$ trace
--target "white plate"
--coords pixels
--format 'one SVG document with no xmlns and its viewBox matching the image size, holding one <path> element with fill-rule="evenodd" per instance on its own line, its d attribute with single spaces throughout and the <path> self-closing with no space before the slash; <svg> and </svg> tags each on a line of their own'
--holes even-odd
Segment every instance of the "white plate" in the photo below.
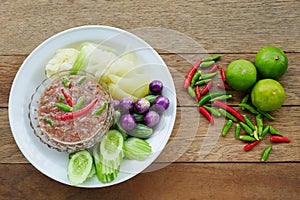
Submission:
<svg viewBox="0 0 300 200">
<path fill-rule="evenodd" d="M 78 43 L 86 41 L 92 41 L 103 42 L 104 45 L 109 46 L 120 51 L 125 48 L 130 48 L 136 52 L 138 59 L 143 65 L 147 66 L 146 70 L 149 74 L 151 79 L 160 79 L 164 84 L 164 95 L 168 97 L 170 101 L 170 108 L 164 113 L 160 123 L 156 128 L 153 136 L 148 140 L 153 148 L 153 154 L 144 161 L 134 161 L 125 159 L 122 163 L 119 175 L 113 182 L 106 184 L 101 183 L 96 177 L 88 180 L 83 184 L 78 186 L 88 188 L 99 187 L 103 187 L 123 182 L 131 178 L 141 172 L 153 162 L 164 148 L 171 134 L 174 125 L 176 114 L 176 98 L 175 87 L 170 73 L 164 62 L 154 49 L 149 46 L 146 42 L 134 35 L 121 29 L 105 26 L 81 26 L 64 31 L 53 36 L 42 43 L 28 56 L 20 68 L 13 82 L 9 99 L 9 119 L 12 132 L 15 140 L 20 150 L 31 164 L 41 172 L 51 178 L 59 182 L 70 185 L 67 176 L 67 172 L 68 154 L 59 152 L 49 148 L 40 142 L 38 138 L 34 135 L 33 130 L 30 128 L 28 116 L 28 105 L 31 97 L 36 87 L 45 77 L 44 71 L 45 65 L 57 49 L 63 48 Z"/>
</svg>

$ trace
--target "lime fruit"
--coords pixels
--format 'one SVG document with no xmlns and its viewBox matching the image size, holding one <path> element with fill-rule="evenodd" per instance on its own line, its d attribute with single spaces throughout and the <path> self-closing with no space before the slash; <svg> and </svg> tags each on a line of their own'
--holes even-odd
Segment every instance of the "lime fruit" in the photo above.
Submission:
<svg viewBox="0 0 300 200">
<path fill-rule="evenodd" d="M 255 67 L 250 61 L 244 60 L 235 60 L 229 64 L 226 70 L 226 79 L 228 83 L 233 89 L 243 91 L 248 89 L 255 84 L 257 77 L 257 72 Z"/>
<path fill-rule="evenodd" d="M 261 49 L 256 55 L 255 60 L 255 65 L 258 71 L 258 72 L 262 78 L 267 78 L 276 79 L 284 75 L 288 67 L 288 59 L 284 52 L 282 52 L 279 48 L 272 46 L 266 46 Z"/>
<path fill-rule="evenodd" d="M 251 92 L 251 96 L 252 104 L 258 109 L 264 111 L 272 111 L 277 109 L 281 107 L 285 100 L 285 91 L 281 84 L 277 81 L 272 79 L 262 79 L 256 83 Z"/>
</svg>

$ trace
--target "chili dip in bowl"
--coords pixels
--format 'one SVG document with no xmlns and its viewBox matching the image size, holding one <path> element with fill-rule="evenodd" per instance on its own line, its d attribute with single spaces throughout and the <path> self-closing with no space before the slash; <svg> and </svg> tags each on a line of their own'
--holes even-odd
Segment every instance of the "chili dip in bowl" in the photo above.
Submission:
<svg viewBox="0 0 300 200">
<path fill-rule="evenodd" d="M 84 71 L 73 72 L 68 70 L 54 74 L 45 80 L 37 87 L 35 92 L 32 96 L 29 106 L 29 113 L 30 125 L 33 129 L 36 136 L 49 147 L 57 150 L 69 153 L 89 148 L 100 142 L 102 138 L 108 131 L 113 119 L 113 103 L 111 95 L 105 83 L 102 82 L 93 75 Z"/>
</svg>

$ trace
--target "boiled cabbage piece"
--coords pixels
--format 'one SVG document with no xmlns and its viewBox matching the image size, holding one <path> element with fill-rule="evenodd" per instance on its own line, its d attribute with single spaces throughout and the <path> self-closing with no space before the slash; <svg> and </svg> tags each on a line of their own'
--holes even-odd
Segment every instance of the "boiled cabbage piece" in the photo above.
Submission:
<svg viewBox="0 0 300 200">
<path fill-rule="evenodd" d="M 58 71 L 71 69 L 76 70 L 84 70 L 95 75 L 98 78 L 102 80 L 107 84 L 114 99 L 121 99 L 125 97 L 131 97 L 135 99 L 145 96 L 149 92 L 148 85 L 150 81 L 149 76 L 144 71 L 137 59 L 134 51 L 130 51 L 119 54 L 113 49 L 99 44 L 89 42 L 85 42 L 80 45 L 80 50 L 72 49 L 62 49 L 58 50 L 53 58 L 49 62 L 46 67 L 46 72 L 48 76 Z"/>
<path fill-rule="evenodd" d="M 113 97 L 117 99 L 121 99 L 125 97 L 131 97 L 134 101 L 135 99 L 143 97 L 149 93 L 149 79 L 147 75 L 141 73 L 137 73 L 134 71 L 132 71 L 122 76 L 118 76 L 113 74 L 109 74 L 108 77 L 108 86 Z"/>
<path fill-rule="evenodd" d="M 57 73 L 64 70 L 71 70 L 77 57 L 79 53 L 80 52 L 76 49 L 72 48 L 63 48 L 65 49 L 60 49 L 56 51 L 54 56 L 49 60 L 45 68 L 46 75 L 49 77 L 50 76 L 53 74 Z"/>
</svg>

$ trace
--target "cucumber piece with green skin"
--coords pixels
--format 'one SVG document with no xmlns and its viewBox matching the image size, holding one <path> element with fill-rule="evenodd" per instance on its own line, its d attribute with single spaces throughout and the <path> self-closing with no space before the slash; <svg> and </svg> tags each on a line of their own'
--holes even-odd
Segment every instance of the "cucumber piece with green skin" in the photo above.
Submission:
<svg viewBox="0 0 300 200">
<path fill-rule="evenodd" d="M 143 122 L 144 118 L 144 115 L 142 114 L 132 113 L 132 114 L 136 120 L 136 122 Z"/>
<path fill-rule="evenodd" d="M 72 185 L 78 185 L 83 183 L 88 177 L 91 171 L 93 164 L 93 158 L 91 154 L 86 150 L 81 150 L 83 151 L 76 152 L 69 156 L 68 168 L 67 170 L 68 178 L 69 180 Z"/>
<path fill-rule="evenodd" d="M 153 129 L 143 124 L 139 123 L 137 123 L 136 127 L 132 130 L 127 132 L 128 135 L 143 139 L 146 139 L 150 137 L 151 135 L 152 137 L 153 131 L 154 133 Z"/>
<path fill-rule="evenodd" d="M 96 175 L 96 169 L 94 163 L 93 163 L 92 167 L 87 178 L 91 178 L 95 176 L 93 175 Z"/>
<path fill-rule="evenodd" d="M 117 176 L 119 172 L 120 166 L 124 156 L 124 149 L 123 151 L 124 140 L 122 134 L 117 130 L 110 130 L 103 138 L 101 142 L 93 148 L 93 154 L 95 163 L 97 178 L 103 183 L 108 183 L 114 180 Z"/>
<path fill-rule="evenodd" d="M 141 161 L 146 159 L 152 152 L 152 148 L 148 142 L 142 139 L 134 137 L 130 137 L 132 138 L 127 139 L 124 144 L 124 149 L 125 157 L 132 160 L 139 160 Z"/>
</svg>

